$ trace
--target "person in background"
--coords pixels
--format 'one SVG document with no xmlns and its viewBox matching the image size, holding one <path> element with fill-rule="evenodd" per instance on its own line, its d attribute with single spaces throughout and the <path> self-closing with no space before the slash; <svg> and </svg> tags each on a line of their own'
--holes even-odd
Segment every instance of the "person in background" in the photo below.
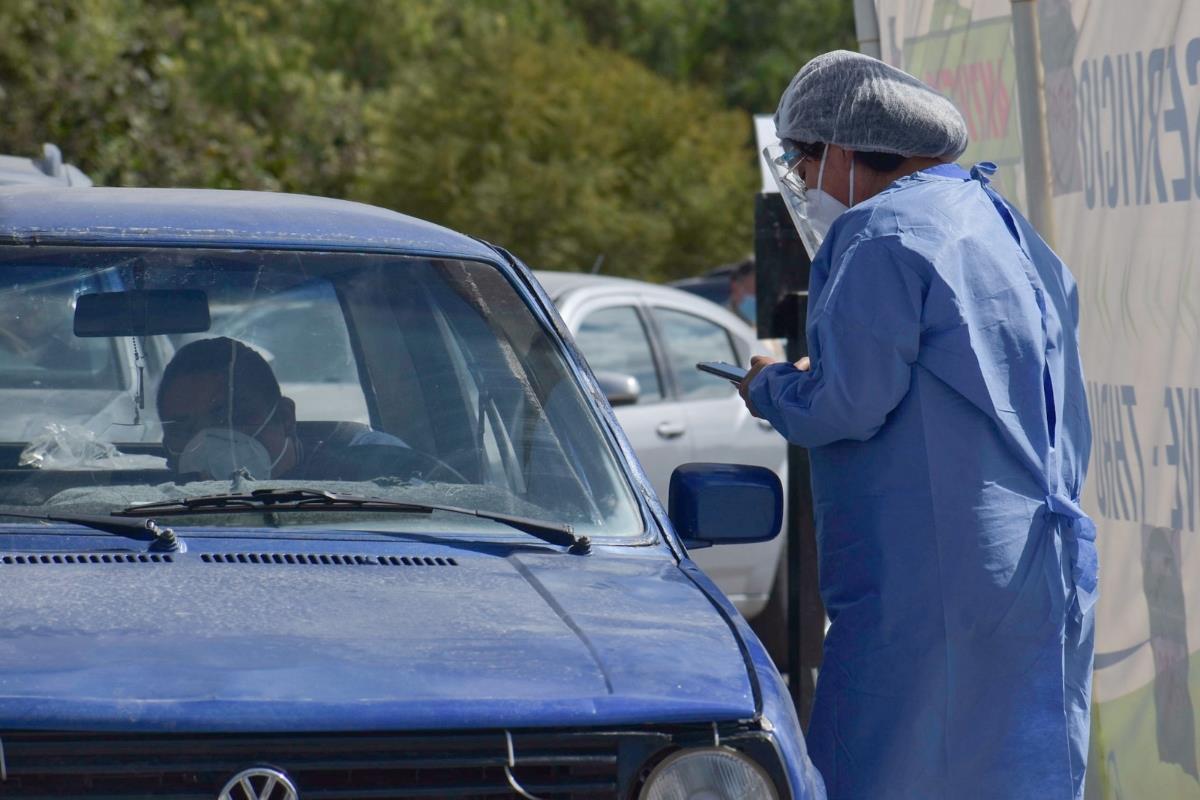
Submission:
<svg viewBox="0 0 1200 800">
<path fill-rule="evenodd" d="M 919 80 L 868 56 L 841 51 L 818 56 L 801 69 L 782 96 L 774 121 L 782 145 L 768 155 L 784 200 L 812 260 L 807 331 L 810 361 L 796 365 L 755 358 L 741 389 L 749 410 L 810 452 L 821 593 L 830 620 L 808 734 L 810 755 L 827 783 L 829 798 L 1071 800 L 1082 798 L 1087 756 L 1098 566 L 1094 525 L 1078 506 L 1092 442 L 1078 345 L 1079 299 L 1071 273 L 1023 216 L 990 186 L 991 163 L 965 170 L 953 162 L 967 148 L 967 127 L 952 103 Z"/>
<path fill-rule="evenodd" d="M 753 327 L 757 325 L 756 290 L 756 277 L 755 262 L 752 257 L 739 262 L 730 274 L 730 291 L 727 307 L 741 318 L 748 324 Z"/>
</svg>

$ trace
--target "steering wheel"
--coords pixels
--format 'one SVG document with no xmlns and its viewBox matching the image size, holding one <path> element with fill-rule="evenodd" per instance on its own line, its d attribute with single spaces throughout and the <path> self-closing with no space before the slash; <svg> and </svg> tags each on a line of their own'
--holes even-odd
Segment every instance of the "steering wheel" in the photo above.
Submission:
<svg viewBox="0 0 1200 800">
<path fill-rule="evenodd" d="M 392 445 L 365 444 L 346 448 L 338 453 L 336 462 L 316 471 L 338 479 L 359 481 L 390 477 L 403 478 L 418 478 L 427 482 L 471 483 L 463 474 L 441 459 L 428 453 L 408 447 Z"/>
<path fill-rule="evenodd" d="M 458 483 L 463 484 L 471 483 L 463 474 L 442 459 L 426 452 L 409 448 L 407 452 L 407 461 L 417 466 L 410 474 L 415 474 L 429 482 Z"/>
</svg>

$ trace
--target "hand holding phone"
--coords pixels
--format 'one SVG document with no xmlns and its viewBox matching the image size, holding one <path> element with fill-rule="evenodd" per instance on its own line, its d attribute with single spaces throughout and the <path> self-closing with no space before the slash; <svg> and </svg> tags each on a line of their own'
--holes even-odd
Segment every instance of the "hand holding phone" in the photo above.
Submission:
<svg viewBox="0 0 1200 800">
<path fill-rule="evenodd" d="M 720 377 L 730 381 L 736 384 L 740 384 L 745 377 L 748 371 L 747 369 L 736 365 L 725 362 L 701 362 L 696 364 L 696 368 L 700 371 Z"/>
</svg>

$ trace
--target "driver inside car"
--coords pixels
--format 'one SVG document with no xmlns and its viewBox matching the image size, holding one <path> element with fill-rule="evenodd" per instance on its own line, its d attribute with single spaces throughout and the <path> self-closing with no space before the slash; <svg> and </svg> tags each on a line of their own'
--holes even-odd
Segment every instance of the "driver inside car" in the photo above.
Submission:
<svg viewBox="0 0 1200 800">
<path fill-rule="evenodd" d="M 157 392 L 157 407 L 163 430 L 163 446 L 169 468 L 179 480 L 224 480 L 240 474 L 258 481 L 271 479 L 302 480 L 361 480 L 397 473 L 409 448 L 401 439 L 356 423 L 339 423 L 320 442 L 305 441 L 298 431 L 295 401 L 283 395 L 277 378 L 261 354 L 240 341 L 224 337 L 197 340 L 180 348 L 165 368 Z"/>
</svg>

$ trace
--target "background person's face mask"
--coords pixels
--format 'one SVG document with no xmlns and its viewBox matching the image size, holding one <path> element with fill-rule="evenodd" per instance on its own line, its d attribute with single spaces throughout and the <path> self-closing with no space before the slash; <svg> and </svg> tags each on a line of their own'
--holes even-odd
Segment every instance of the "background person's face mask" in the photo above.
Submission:
<svg viewBox="0 0 1200 800">
<path fill-rule="evenodd" d="M 809 190 L 798 171 L 804 159 L 798 152 L 785 151 L 781 143 L 766 146 L 763 152 L 790 216 L 810 259 L 814 259 L 832 223 L 849 208 L 822 189 L 824 171 L 829 147 L 825 147 L 822 153 L 819 170 L 817 188 Z M 852 160 L 849 180 L 850 200 L 853 205 L 854 181 L 854 164 Z"/>
<path fill-rule="evenodd" d="M 737 308 L 739 315 L 751 325 L 755 324 L 757 319 L 756 296 L 745 296 L 739 302 Z"/>
<path fill-rule="evenodd" d="M 244 469 L 254 480 L 266 480 L 271 478 L 272 472 L 288 449 L 291 439 L 286 439 L 277 457 L 272 460 L 267 449 L 256 437 L 272 419 L 278 407 L 278 403 L 253 433 L 249 434 L 227 427 L 213 427 L 200 430 L 189 440 L 179 455 L 177 471 L 180 475 L 200 474 L 219 480 L 231 478 L 236 472 Z"/>
</svg>

